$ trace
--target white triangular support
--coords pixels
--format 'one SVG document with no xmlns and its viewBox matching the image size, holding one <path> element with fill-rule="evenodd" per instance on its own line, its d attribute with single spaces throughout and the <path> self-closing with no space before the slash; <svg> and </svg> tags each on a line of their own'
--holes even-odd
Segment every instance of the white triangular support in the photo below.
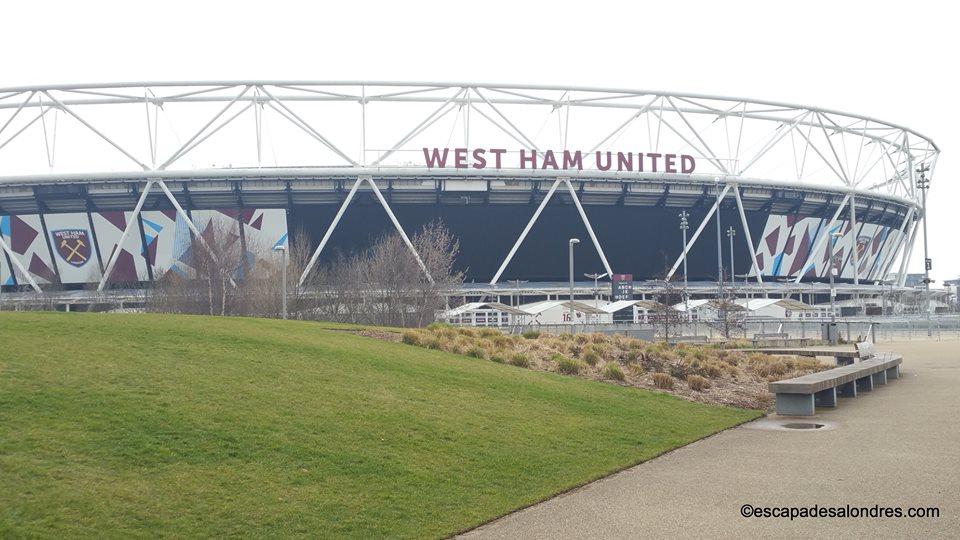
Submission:
<svg viewBox="0 0 960 540">
<path fill-rule="evenodd" d="M 349 205 L 352 201 L 358 189 L 364 182 L 369 185 L 397 231 L 409 249 L 430 283 L 434 283 L 433 279 L 418 253 L 376 184 L 370 176 L 360 176 L 355 182 L 331 223 L 302 273 L 297 286 L 302 287 L 307 277 L 314 267 L 320 255 Z"/>
<path fill-rule="evenodd" d="M 10 260 L 27 280 L 36 293 L 41 293 L 42 291 L 36 282 L 23 266 L 22 264 L 3 239 L 2 235 L 0 235 L 0 254 L 5 253 L 9 254 Z"/>
<path fill-rule="evenodd" d="M 552 185 L 522 232 L 503 261 L 495 275 L 489 283 L 495 285 L 521 245 L 560 184 L 565 184 L 572 198 L 582 220 L 608 274 L 613 276 L 613 271 L 597 238 L 582 206 L 569 179 L 565 178 L 557 178 Z"/>
<path fill-rule="evenodd" d="M 731 184 L 726 184 L 720 193 L 717 199 L 713 204 L 711 208 L 705 216 L 692 236 L 688 241 L 682 252 L 678 257 L 665 278 L 667 281 L 671 280 L 674 274 L 704 229 L 711 218 L 718 209 L 720 203 L 725 197 L 731 188 Z"/>
</svg>

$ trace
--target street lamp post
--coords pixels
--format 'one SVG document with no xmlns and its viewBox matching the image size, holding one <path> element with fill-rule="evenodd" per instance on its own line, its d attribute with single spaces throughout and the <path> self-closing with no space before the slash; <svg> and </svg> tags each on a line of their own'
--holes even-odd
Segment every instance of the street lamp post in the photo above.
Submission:
<svg viewBox="0 0 960 540">
<path fill-rule="evenodd" d="M 929 256 L 928 247 L 927 222 L 927 193 L 930 181 L 926 178 L 926 174 L 930 169 L 927 164 L 923 164 L 915 170 L 919 175 L 916 181 L 917 187 L 921 191 L 922 217 L 924 244 L 924 278 L 926 311 L 927 329 L 928 337 L 932 336 L 932 331 L 930 287 L 930 278 L 929 273 L 932 268 L 932 261 Z"/>
<path fill-rule="evenodd" d="M 730 259 L 729 263 L 730 267 L 730 275 L 731 287 L 735 284 L 736 280 L 735 279 L 734 254 L 734 249 L 733 244 L 736 231 L 731 225 L 726 232 L 729 239 L 729 249 Z"/>
<path fill-rule="evenodd" d="M 609 274 L 605 273 L 601 274 L 597 273 L 585 273 L 584 276 L 590 279 L 594 279 L 594 296 L 595 302 L 599 302 L 599 293 L 598 280 L 607 276 Z"/>
<path fill-rule="evenodd" d="M 686 211 L 682 211 L 679 215 L 680 219 L 680 228 L 682 232 L 682 252 L 684 283 L 683 294 L 685 315 L 689 322 L 691 317 L 689 312 L 688 291 L 687 251 L 687 231 L 689 227 L 688 219 L 689 215 Z"/>
<path fill-rule="evenodd" d="M 281 314 L 283 319 L 287 319 L 287 267 L 286 246 L 281 244 L 276 246 L 274 250 L 280 252 L 281 258 Z"/>
<path fill-rule="evenodd" d="M 720 178 L 716 176 L 715 180 L 716 202 L 717 209 L 716 210 L 716 230 L 718 266 L 718 300 L 722 299 L 723 293 L 722 244 L 721 221 L 721 210 L 720 206 L 721 202 L 720 193 Z"/>
<path fill-rule="evenodd" d="M 569 315 L 571 327 L 573 329 L 574 321 L 574 304 L 573 306 L 574 298 L 574 245 L 579 243 L 579 239 L 575 238 L 571 238 L 569 241 Z"/>
<path fill-rule="evenodd" d="M 836 294 L 835 283 L 835 279 L 834 275 L 837 270 L 835 262 L 834 251 L 836 242 L 842 237 L 842 233 L 838 231 L 831 234 L 829 261 L 828 274 L 829 274 L 830 290 L 831 320 L 832 325 L 836 323 L 836 317 L 835 300 Z"/>
</svg>

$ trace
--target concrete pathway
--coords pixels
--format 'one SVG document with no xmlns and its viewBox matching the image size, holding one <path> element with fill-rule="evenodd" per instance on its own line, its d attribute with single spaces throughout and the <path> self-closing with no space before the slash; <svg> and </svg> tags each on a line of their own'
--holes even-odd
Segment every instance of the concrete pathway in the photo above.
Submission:
<svg viewBox="0 0 960 540">
<path fill-rule="evenodd" d="M 878 345 L 878 350 L 896 351 L 904 355 L 902 378 L 857 398 L 843 399 L 835 410 L 820 409 L 814 420 L 828 425 L 822 430 L 790 431 L 763 428 L 784 419 L 775 416 L 732 429 L 548 501 L 499 519 L 463 536 L 478 538 L 626 538 L 679 536 L 725 538 L 745 536 L 814 537 L 960 537 L 960 341 L 912 342 Z M 759 507 L 799 506 L 940 507 L 940 518 L 743 518 L 740 512 L 744 503 Z"/>
</svg>

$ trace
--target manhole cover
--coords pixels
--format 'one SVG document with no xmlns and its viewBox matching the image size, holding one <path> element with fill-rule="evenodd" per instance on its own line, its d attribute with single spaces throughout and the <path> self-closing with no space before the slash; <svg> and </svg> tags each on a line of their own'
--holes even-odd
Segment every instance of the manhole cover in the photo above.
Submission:
<svg viewBox="0 0 960 540">
<path fill-rule="evenodd" d="M 826 425 L 818 423 L 787 423 L 782 425 L 782 427 L 787 429 L 804 430 L 810 430 L 823 428 Z"/>
</svg>

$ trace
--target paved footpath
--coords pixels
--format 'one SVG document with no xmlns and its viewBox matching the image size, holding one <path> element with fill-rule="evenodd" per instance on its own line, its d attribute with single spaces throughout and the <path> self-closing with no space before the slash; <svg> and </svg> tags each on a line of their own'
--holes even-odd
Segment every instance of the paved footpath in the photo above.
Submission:
<svg viewBox="0 0 960 540">
<path fill-rule="evenodd" d="M 960 537 L 960 341 L 926 342 L 917 341 L 878 345 L 877 349 L 903 353 L 902 378 L 857 398 L 842 399 L 837 409 L 819 409 L 814 419 L 828 425 L 828 430 L 794 431 L 764 429 L 776 416 L 732 429 L 532 507 L 507 516 L 464 535 L 479 538 L 625 538 L 677 536 L 727 538 L 739 536 L 790 537 Z M 789 506 L 837 506 L 940 507 L 940 518 L 820 518 L 790 519 L 741 517 L 740 508 L 745 504 L 762 507 Z"/>
</svg>

